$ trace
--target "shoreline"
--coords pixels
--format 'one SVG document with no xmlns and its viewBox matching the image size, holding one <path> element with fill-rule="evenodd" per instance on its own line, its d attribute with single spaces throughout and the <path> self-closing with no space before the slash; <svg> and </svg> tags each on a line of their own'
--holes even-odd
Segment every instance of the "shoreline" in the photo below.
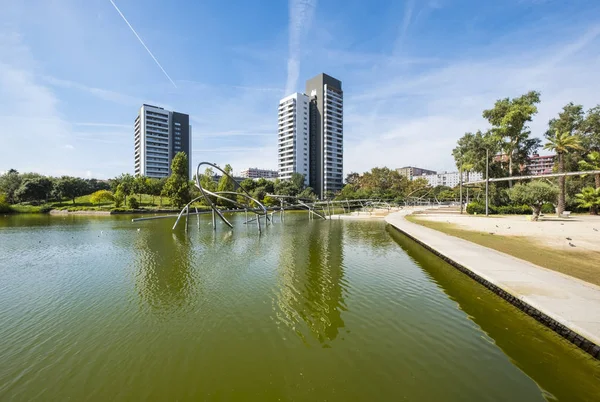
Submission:
<svg viewBox="0 0 600 402">
<path fill-rule="evenodd" d="M 600 287 L 583 281 L 530 263 L 500 252 L 422 226 L 408 221 L 405 217 L 415 211 L 402 211 L 386 216 L 385 221 L 399 231 L 521 310 L 595 358 L 600 360 Z"/>
</svg>

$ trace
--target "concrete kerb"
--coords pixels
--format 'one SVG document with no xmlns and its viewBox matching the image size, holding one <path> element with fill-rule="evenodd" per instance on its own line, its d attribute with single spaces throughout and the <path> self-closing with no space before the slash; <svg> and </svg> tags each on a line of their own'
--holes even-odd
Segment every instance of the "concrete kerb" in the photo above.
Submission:
<svg viewBox="0 0 600 402">
<path fill-rule="evenodd" d="M 440 232 L 406 221 L 405 217 L 421 209 L 405 210 L 386 216 L 385 221 L 399 231 L 456 268 L 478 282 L 518 308 L 595 358 L 600 360 L 600 334 L 596 334 L 579 327 L 575 328 L 569 321 L 557 314 L 532 305 L 523 295 L 515 294 L 509 289 L 504 288 L 491 277 L 475 271 L 445 254 L 431 245 L 422 236 L 418 237 L 410 230 L 412 225 L 422 228 L 433 236 L 449 236 Z M 482 259 L 487 254 L 493 255 L 497 254 L 514 259 L 516 264 L 526 264 L 547 271 L 546 269 L 493 250 L 468 242 L 474 246 L 480 248 Z M 551 271 L 555 275 L 561 276 L 565 275 Z M 572 278 L 573 281 L 583 282 L 576 279 Z M 592 285 L 587 286 L 598 289 Z M 462 239 L 455 239 L 462 242 Z"/>
</svg>

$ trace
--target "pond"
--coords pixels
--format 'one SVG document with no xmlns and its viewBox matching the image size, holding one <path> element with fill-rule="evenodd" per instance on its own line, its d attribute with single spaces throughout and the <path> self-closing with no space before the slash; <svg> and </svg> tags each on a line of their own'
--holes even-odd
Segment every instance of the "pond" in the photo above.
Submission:
<svg viewBox="0 0 600 402">
<path fill-rule="evenodd" d="M 31 215 L 0 217 L 0 401 L 90 400 L 94 401 L 167 400 L 346 401 L 353 400 L 476 401 L 597 400 L 600 390 L 599 363 L 381 221 L 308 220 L 305 213 L 288 213 L 284 222 L 278 220 L 259 236 L 255 225 L 244 225 L 242 215 L 230 215 L 234 231 L 219 223 L 216 232 L 212 230 L 210 216 L 192 217 L 187 233 L 182 224 L 173 232 L 173 218 L 132 223 L 129 216 L 100 217 Z"/>
</svg>

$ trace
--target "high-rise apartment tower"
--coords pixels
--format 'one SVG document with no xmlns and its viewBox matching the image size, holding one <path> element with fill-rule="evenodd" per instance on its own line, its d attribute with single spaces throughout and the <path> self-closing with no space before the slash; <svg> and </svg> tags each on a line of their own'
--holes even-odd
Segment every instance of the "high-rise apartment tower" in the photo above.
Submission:
<svg viewBox="0 0 600 402">
<path fill-rule="evenodd" d="M 343 99 L 342 82 L 326 74 L 319 74 L 306 82 L 306 93 L 310 99 L 310 177 L 309 184 L 321 199 L 327 195 L 341 190 L 343 186 Z"/>
<path fill-rule="evenodd" d="M 343 183 L 343 94 L 341 81 L 325 74 L 320 74 L 306 82 L 306 94 L 295 93 L 282 99 L 279 106 L 278 166 L 279 176 L 283 180 L 291 178 L 292 173 L 300 173 L 305 175 L 305 183 L 313 189 L 320 199 L 341 190 Z"/>
<path fill-rule="evenodd" d="M 188 169 L 190 177 L 194 174 L 191 170 L 191 133 L 192 129 L 189 123 L 189 115 L 167 110 L 160 107 L 144 104 L 140 109 L 134 125 L 134 141 L 135 155 L 134 159 L 135 169 L 135 174 L 156 178 L 161 178 L 169 176 L 170 172 L 171 161 L 178 152 L 185 152 L 188 157 Z"/>
<path fill-rule="evenodd" d="M 278 166 L 279 178 L 283 180 L 289 180 L 293 173 L 299 173 L 304 175 L 305 179 L 305 185 L 309 185 L 309 102 L 308 96 L 300 93 L 295 93 L 284 98 L 280 102 L 278 112 Z"/>
</svg>

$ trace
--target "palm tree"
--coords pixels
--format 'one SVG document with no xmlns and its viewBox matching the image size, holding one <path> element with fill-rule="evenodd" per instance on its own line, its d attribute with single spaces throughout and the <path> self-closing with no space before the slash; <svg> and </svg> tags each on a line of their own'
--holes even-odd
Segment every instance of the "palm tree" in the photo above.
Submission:
<svg viewBox="0 0 600 402">
<path fill-rule="evenodd" d="M 582 192 L 575 195 L 575 202 L 581 207 L 586 208 L 590 208 L 590 214 L 597 214 L 598 208 L 600 205 L 600 188 L 595 189 L 591 187 L 582 188 Z"/>
<path fill-rule="evenodd" d="M 583 170 L 600 170 L 600 152 L 596 151 L 588 153 L 586 160 L 579 161 L 579 168 Z M 600 174 L 594 174 L 595 181 L 595 185 L 596 189 L 600 189 Z"/>
<path fill-rule="evenodd" d="M 579 137 L 568 132 L 561 132 L 557 129 L 552 136 L 548 136 L 548 142 L 545 144 L 544 149 L 556 152 L 558 160 L 558 173 L 564 173 L 564 167 L 565 163 L 564 159 L 564 155 L 576 150 L 582 150 L 581 141 Z M 559 190 L 557 211 L 557 215 L 561 216 L 565 209 L 565 176 L 559 176 L 558 182 L 559 184 Z"/>
</svg>

